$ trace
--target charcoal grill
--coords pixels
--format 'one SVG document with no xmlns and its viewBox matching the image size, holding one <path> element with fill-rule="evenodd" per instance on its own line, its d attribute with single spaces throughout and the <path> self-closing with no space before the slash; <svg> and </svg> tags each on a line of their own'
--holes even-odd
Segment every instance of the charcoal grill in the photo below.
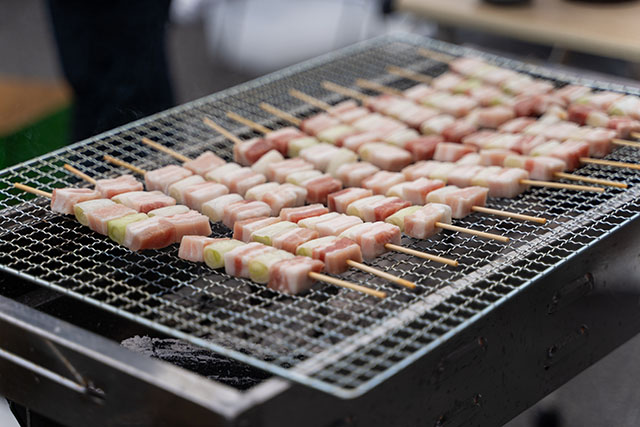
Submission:
<svg viewBox="0 0 640 427">
<path fill-rule="evenodd" d="M 0 262 L 4 283 L 0 304 L 0 393 L 68 424 L 163 423 L 238 425 L 492 425 L 506 421 L 637 333 L 640 325 L 637 309 L 640 245 L 632 238 L 639 228 L 639 172 L 594 165 L 581 168 L 577 173 L 629 183 L 628 190 L 609 188 L 602 194 L 535 188 L 512 200 L 491 200 L 489 206 L 547 217 L 546 226 L 474 214 L 456 224 L 509 236 L 507 245 L 449 232 L 424 241 L 403 238 L 403 245 L 460 260 L 458 269 L 390 252 L 374 261 L 374 266 L 419 284 L 415 292 L 398 288 L 358 271 L 347 272 L 343 278 L 388 292 L 384 301 L 321 283 L 302 296 L 285 296 L 253 283 L 177 259 L 177 248 L 132 253 L 87 230 L 71 218 L 49 212 L 47 201 L 15 190 L 11 183 L 20 182 L 43 189 L 84 184 L 61 168 L 67 162 L 94 177 L 112 177 L 124 171 L 101 160 L 106 153 L 149 170 L 175 161 L 138 142 L 145 136 L 193 157 L 207 148 L 232 161 L 231 143 L 204 126 L 202 120 L 206 115 L 245 139 L 256 134 L 225 117 L 229 109 L 274 129 L 284 124 L 257 107 L 263 100 L 302 117 L 316 111 L 286 94 L 293 87 L 332 103 L 343 98 L 322 90 L 320 82 L 326 79 L 349 87 L 360 76 L 404 90 L 411 82 L 385 73 L 385 66 L 396 65 L 438 76 L 447 66 L 418 54 L 417 46 L 457 55 L 481 55 L 491 62 L 563 84 L 569 82 L 639 95 L 638 89 L 599 82 L 408 34 L 371 40 L 304 63 L 119 128 L 0 172 Z M 173 366 L 131 353 L 112 342 L 126 330 L 180 339 L 265 372 L 258 385 L 242 391 Z M 34 284 L 64 299 L 66 308 L 46 309 L 48 301 L 36 310 L 21 300 L 21 289 L 32 289 Z M 623 146 L 608 157 L 616 160 L 640 163 L 640 150 Z M 91 319 L 108 319 L 123 330 L 104 329 Z M 230 230 L 215 224 L 214 236 L 228 236 Z M 73 316 L 78 307 L 92 307 L 88 316 Z"/>
</svg>

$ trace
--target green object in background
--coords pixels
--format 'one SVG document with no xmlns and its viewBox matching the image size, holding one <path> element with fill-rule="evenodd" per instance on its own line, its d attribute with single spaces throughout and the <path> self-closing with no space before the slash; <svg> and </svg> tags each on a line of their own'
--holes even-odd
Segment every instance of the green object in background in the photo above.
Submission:
<svg viewBox="0 0 640 427">
<path fill-rule="evenodd" d="M 0 170 L 10 166 L 41 155 L 65 146 L 70 142 L 70 129 L 72 110 L 72 106 L 69 105 L 12 134 L 4 136 L 0 136 Z"/>
</svg>

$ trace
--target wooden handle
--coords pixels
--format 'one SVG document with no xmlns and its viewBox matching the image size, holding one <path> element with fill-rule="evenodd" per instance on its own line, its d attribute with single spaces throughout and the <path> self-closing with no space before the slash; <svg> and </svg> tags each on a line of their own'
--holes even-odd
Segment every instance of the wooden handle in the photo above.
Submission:
<svg viewBox="0 0 640 427">
<path fill-rule="evenodd" d="M 260 108 L 281 119 L 293 124 L 295 126 L 301 126 L 302 120 L 268 103 L 263 102 L 259 104 Z"/>
<path fill-rule="evenodd" d="M 435 226 L 440 228 L 458 232 L 477 236 L 498 241 L 505 243 L 509 241 L 509 238 L 491 233 L 484 232 L 476 230 L 461 227 L 446 223 L 436 222 Z"/>
<path fill-rule="evenodd" d="M 335 285 L 341 287 L 346 288 L 367 294 L 381 299 L 386 298 L 387 294 L 385 292 L 379 291 L 372 289 L 356 284 L 340 279 L 329 276 L 324 274 L 313 272 L 309 272 L 308 276 L 314 280 L 320 281 Z"/>
<path fill-rule="evenodd" d="M 96 183 L 96 180 L 83 172 L 68 164 L 65 164 L 63 167 L 68 171 L 86 181 L 93 185 L 97 184 Z"/>
<path fill-rule="evenodd" d="M 185 162 L 190 161 L 190 158 L 179 153 L 174 150 L 167 147 L 149 139 L 150 138 L 143 137 L 141 140 L 143 143 L 157 150 L 165 153 L 175 158 L 180 161 Z"/>
<path fill-rule="evenodd" d="M 405 279 L 400 278 L 388 273 L 373 267 L 361 263 L 353 260 L 347 260 L 347 265 L 369 273 L 375 275 L 398 285 L 406 287 L 410 289 L 415 289 L 417 285 L 414 283 Z"/>
<path fill-rule="evenodd" d="M 389 250 L 403 253 L 414 256 L 455 267 L 459 265 L 458 261 L 434 255 L 397 245 L 389 243 L 385 244 L 385 248 Z"/>
<path fill-rule="evenodd" d="M 46 197 L 48 198 L 52 198 L 52 193 L 47 192 L 19 183 L 14 183 L 14 187 L 24 191 L 30 193 L 40 196 Z"/>
</svg>

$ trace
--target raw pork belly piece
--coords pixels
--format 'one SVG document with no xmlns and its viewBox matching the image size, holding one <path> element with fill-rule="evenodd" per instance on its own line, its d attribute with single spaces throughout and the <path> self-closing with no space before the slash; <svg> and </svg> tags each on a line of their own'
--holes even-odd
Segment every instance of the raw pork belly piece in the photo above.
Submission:
<svg viewBox="0 0 640 427">
<path fill-rule="evenodd" d="M 280 219 L 297 223 L 301 220 L 311 217 L 319 216 L 327 213 L 330 211 L 324 205 L 320 204 L 312 204 L 312 205 L 290 208 L 285 208 L 280 211 Z"/>
<path fill-rule="evenodd" d="M 407 127 L 405 124 L 395 119 L 377 113 L 373 113 L 360 119 L 353 123 L 353 126 L 360 131 L 372 132 L 380 132 L 383 134 L 388 134 L 400 129 L 403 129 Z"/>
<path fill-rule="evenodd" d="M 338 179 L 326 174 L 325 175 L 307 182 L 305 186 L 307 193 L 307 202 L 311 204 L 318 203 L 326 204 L 328 195 L 342 189 L 342 183 Z"/>
<path fill-rule="evenodd" d="M 527 127 L 536 122 L 536 118 L 526 117 L 518 117 L 507 121 L 500 125 L 497 129 L 501 132 L 510 133 L 519 133 L 524 131 Z"/>
<path fill-rule="evenodd" d="M 134 191 L 143 191 L 143 184 L 136 179 L 132 175 L 126 174 L 119 177 L 110 179 L 102 179 L 96 180 L 95 189 L 97 191 L 105 198 L 111 198 L 122 193 Z"/>
<path fill-rule="evenodd" d="M 459 117 L 466 116 L 471 111 L 478 106 L 478 102 L 470 97 L 465 95 L 457 94 L 451 94 L 440 92 L 431 95 L 421 100 L 422 103 L 440 110 L 442 113 L 451 115 L 455 117 Z"/>
<path fill-rule="evenodd" d="M 339 145 L 338 141 L 340 141 L 349 136 L 358 133 L 359 131 L 353 127 L 345 124 L 338 124 L 338 125 L 327 128 L 318 133 L 316 136 L 320 141 L 326 142 L 335 145 Z"/>
<path fill-rule="evenodd" d="M 425 178 L 418 178 L 417 180 L 406 182 L 402 189 L 403 194 L 399 197 L 404 200 L 405 200 L 414 205 L 420 205 L 424 204 L 429 193 L 445 186 L 444 182 L 440 180 L 432 180 Z"/>
<path fill-rule="evenodd" d="M 349 135 L 343 138 L 338 141 L 338 145 L 353 151 L 356 152 L 363 144 L 373 142 L 377 142 L 381 141 L 384 136 L 384 132 L 374 131 L 361 131 L 351 135 Z"/>
<path fill-rule="evenodd" d="M 456 162 L 457 165 L 464 166 L 479 166 L 481 163 L 481 158 L 480 154 L 476 153 L 471 153 L 464 156 Z M 458 184 L 457 184 L 453 184 L 455 185 L 462 186 Z"/>
<path fill-rule="evenodd" d="M 591 89 L 585 86 L 573 85 L 570 84 L 556 90 L 554 95 L 558 96 L 568 103 L 572 103 L 579 99 L 584 97 L 590 93 L 591 93 Z"/>
<path fill-rule="evenodd" d="M 441 114 L 430 119 L 425 121 L 421 124 L 420 129 L 421 133 L 425 135 L 441 135 L 444 130 L 445 129 L 456 122 L 456 118 L 451 115 L 445 114 Z"/>
<path fill-rule="evenodd" d="M 309 273 L 314 272 L 318 273 L 322 271 L 324 267 L 324 262 L 306 257 L 296 256 L 296 257 L 279 261 L 271 266 L 268 287 L 274 290 L 293 295 L 302 293 L 310 289 L 314 282 Z"/>
<path fill-rule="evenodd" d="M 436 92 L 436 89 L 423 83 L 420 83 L 415 85 L 408 89 L 404 90 L 403 96 L 414 101 L 419 102 L 424 98 Z"/>
<path fill-rule="evenodd" d="M 453 92 L 454 88 L 467 79 L 459 74 L 452 72 L 445 72 L 432 80 L 431 86 L 436 89 L 440 91 Z"/>
<path fill-rule="evenodd" d="M 119 244 L 123 244 L 125 239 L 126 230 L 129 225 L 135 222 L 145 220 L 149 218 L 146 214 L 142 213 L 134 213 L 132 214 L 112 219 L 107 224 L 107 233 L 110 239 Z"/>
<path fill-rule="evenodd" d="M 167 194 L 170 185 L 187 177 L 193 175 L 193 172 L 183 167 L 175 165 L 169 165 L 164 167 L 146 172 L 144 177 L 147 191 L 160 191 Z"/>
<path fill-rule="evenodd" d="M 255 217 L 270 216 L 271 208 L 266 203 L 258 201 L 248 201 L 242 200 L 240 201 L 226 205 L 223 209 L 223 216 L 222 220 L 223 224 L 232 229 L 236 221 L 242 220 Z"/>
<path fill-rule="evenodd" d="M 324 262 L 326 271 L 331 274 L 339 274 L 345 271 L 349 268 L 347 261 L 352 260 L 358 262 L 362 262 L 362 253 L 359 245 L 349 239 L 332 236 L 327 236 L 306 242 L 299 246 L 296 252 L 297 255 L 307 256 Z"/>
<path fill-rule="evenodd" d="M 300 227 L 296 227 L 272 237 L 272 244 L 275 248 L 284 250 L 291 253 L 296 253 L 297 247 L 302 244 L 311 240 L 317 239 L 319 236 L 318 232 L 314 230 Z"/>
<path fill-rule="evenodd" d="M 317 231 L 321 237 L 328 236 L 336 236 L 340 234 L 344 231 L 356 225 L 364 223 L 361 219 L 355 216 L 340 214 L 338 217 L 317 223 L 315 226 L 315 231 Z"/>
<path fill-rule="evenodd" d="M 187 213 L 192 209 L 184 205 L 173 205 L 169 206 L 160 208 L 152 210 L 147 213 L 149 217 L 156 216 L 161 216 L 165 217 L 170 216 Z"/>
<path fill-rule="evenodd" d="M 273 248 L 257 242 L 253 242 L 245 245 L 239 246 L 229 251 L 224 254 L 224 260 L 225 272 L 231 276 L 238 277 L 249 278 L 249 262 L 258 255 L 277 250 Z"/>
<path fill-rule="evenodd" d="M 221 184 L 213 182 L 205 182 L 200 184 L 194 185 L 187 188 L 184 193 L 184 203 L 191 208 L 201 212 L 202 205 L 208 201 L 229 193 L 229 189 L 225 186 Z"/>
<path fill-rule="evenodd" d="M 402 171 L 407 181 L 412 181 L 423 177 L 428 178 L 435 169 L 441 166 L 441 162 L 433 161 L 419 161 L 412 165 L 405 167 Z"/>
<path fill-rule="evenodd" d="M 440 198 L 436 194 L 438 190 L 430 194 L 437 197 L 427 197 L 427 201 L 434 203 L 440 203 L 448 205 L 452 211 L 452 217 L 460 219 L 465 217 L 471 213 L 474 206 L 485 206 L 488 193 L 488 188 L 473 186 L 460 189 L 454 186 L 450 186 L 455 190 L 443 193 Z"/>
<path fill-rule="evenodd" d="M 452 216 L 451 209 L 448 205 L 434 203 L 430 203 L 412 213 L 404 218 L 404 233 L 411 237 L 421 239 L 426 239 L 439 232 L 440 228 L 436 226 L 437 222 L 450 224 Z"/>
<path fill-rule="evenodd" d="M 583 141 L 569 140 L 562 143 L 556 146 L 548 153 L 550 156 L 558 158 L 562 160 L 566 163 L 568 172 L 580 167 L 580 157 L 588 157 L 589 153 L 589 144 Z"/>
<path fill-rule="evenodd" d="M 337 172 L 341 166 L 347 164 L 351 164 L 358 161 L 358 157 L 356 153 L 346 148 L 340 148 L 334 155 L 330 161 L 326 169 L 327 173 L 336 178 L 338 178 Z"/>
<path fill-rule="evenodd" d="M 244 196 L 246 200 L 262 200 L 265 194 L 274 191 L 279 188 L 281 184 L 273 182 L 269 182 L 262 184 L 258 185 L 250 189 L 246 192 Z"/>
<path fill-rule="evenodd" d="M 358 103 L 354 100 L 346 100 L 334 105 L 327 109 L 327 113 L 332 116 L 338 116 L 343 113 L 359 107 Z"/>
<path fill-rule="evenodd" d="M 316 138 L 308 136 L 303 137 L 294 139 L 289 142 L 288 151 L 288 157 L 294 158 L 299 156 L 301 151 L 305 149 L 305 148 L 309 148 L 320 143 L 320 141 Z M 266 172 L 261 172 L 266 174 Z"/>
<path fill-rule="evenodd" d="M 275 148 L 273 142 L 262 138 L 253 138 L 251 139 L 234 145 L 234 160 L 241 165 L 246 166 L 250 166 L 256 162 L 265 154 Z"/>
<path fill-rule="evenodd" d="M 300 125 L 300 129 L 304 132 L 311 135 L 316 135 L 323 130 L 330 127 L 340 124 L 340 121 L 326 113 L 320 113 L 303 120 Z"/>
<path fill-rule="evenodd" d="M 220 183 L 228 187 L 230 192 L 232 192 L 244 195 L 248 189 L 266 182 L 266 176 L 253 171 L 249 166 L 232 171 L 220 179 Z"/>
<path fill-rule="evenodd" d="M 362 181 L 362 187 L 372 190 L 376 194 L 386 194 L 391 187 L 397 184 L 405 181 L 404 173 L 396 172 L 380 171 Z"/>
<path fill-rule="evenodd" d="M 399 228 L 402 232 L 404 231 L 405 219 L 407 216 L 413 214 L 424 207 L 420 205 L 413 205 L 415 206 L 410 206 L 400 210 L 385 219 L 385 222 L 393 225 Z"/>
<path fill-rule="evenodd" d="M 385 197 L 385 198 L 366 204 L 361 204 L 357 210 L 360 214 L 360 218 L 367 222 L 382 221 L 399 210 L 411 205 L 410 202 L 394 197 Z"/>
<path fill-rule="evenodd" d="M 138 213 L 135 210 L 120 204 L 116 204 L 87 212 L 86 216 L 89 228 L 92 230 L 104 235 L 108 235 L 108 223 L 112 220 Z"/>
<path fill-rule="evenodd" d="M 341 233 L 339 237 L 345 237 L 354 241 L 360 246 L 362 253 L 364 259 L 368 260 L 373 259 L 387 251 L 385 245 L 389 243 L 399 245 L 401 238 L 401 233 L 400 228 L 392 224 L 381 222 L 375 222 L 373 223 L 364 223 L 350 228 Z"/>
<path fill-rule="evenodd" d="M 197 211 L 192 210 L 186 213 L 165 217 L 164 218 L 172 224 L 175 230 L 174 241 L 176 242 L 180 242 L 183 236 L 190 235 L 207 236 L 211 235 L 212 230 L 210 225 L 209 218 Z"/>
<path fill-rule="evenodd" d="M 448 176 L 447 183 L 451 185 L 460 187 L 462 188 L 471 186 L 473 178 L 485 168 L 484 166 L 476 165 L 466 165 L 460 166 L 459 162 L 455 164 L 459 166 L 451 171 Z"/>
<path fill-rule="evenodd" d="M 511 150 L 500 148 L 490 148 L 484 149 L 479 152 L 481 159 L 481 165 L 486 166 L 503 166 L 505 158 L 512 155 L 517 155 L 518 153 Z"/>
<path fill-rule="evenodd" d="M 455 163 L 449 162 L 438 162 L 439 164 L 437 167 L 433 168 L 432 172 L 430 173 L 429 178 L 442 180 L 443 182 L 447 183 L 448 181 L 449 174 L 453 172 L 457 168 L 460 166 Z"/>
<path fill-rule="evenodd" d="M 133 251 L 148 249 L 160 249 L 168 246 L 176 241 L 176 231 L 173 224 L 163 217 L 153 217 L 133 222 L 127 225 L 124 237 L 122 244 L 126 247 Z"/>
<path fill-rule="evenodd" d="M 228 163 L 215 169 L 213 169 L 205 174 L 205 179 L 210 181 L 221 182 L 222 178 L 231 173 L 242 168 L 239 164 L 231 162 Z"/>
<path fill-rule="evenodd" d="M 87 214 L 92 211 L 115 205 L 116 203 L 109 199 L 102 198 L 96 199 L 89 200 L 75 204 L 73 208 L 73 212 L 77 220 L 83 225 L 87 226 L 89 223 L 87 218 Z"/>
<path fill-rule="evenodd" d="M 607 111 L 615 102 L 620 100 L 625 95 L 618 93 L 606 91 L 599 92 L 592 92 L 574 101 L 579 104 L 583 104 L 589 106 L 599 109 L 603 111 Z"/>
<path fill-rule="evenodd" d="M 206 173 L 220 166 L 224 165 L 226 161 L 210 151 L 206 151 L 194 159 L 190 160 L 183 163 L 183 167 L 189 170 L 195 174 L 205 177 Z"/>
<path fill-rule="evenodd" d="M 529 178 L 527 171 L 522 169 L 514 168 L 504 168 L 498 173 L 489 177 L 489 197 L 498 197 L 513 198 L 527 190 L 527 185 L 521 183 L 521 181 Z"/>
<path fill-rule="evenodd" d="M 194 262 L 204 262 L 204 248 L 208 245 L 217 241 L 224 240 L 229 240 L 226 238 L 220 239 L 201 236 L 185 236 L 181 239 L 178 255 L 179 258 Z"/>
<path fill-rule="evenodd" d="M 205 246 L 203 253 L 204 261 L 209 268 L 218 269 L 224 267 L 224 255 L 228 252 L 240 246 L 245 246 L 245 243 L 237 240 L 229 239 L 216 239 L 216 241 Z"/>
<path fill-rule="evenodd" d="M 249 276 L 251 280 L 257 283 L 264 284 L 268 283 L 270 278 L 270 274 L 272 266 L 281 261 L 291 259 L 295 256 L 288 252 L 281 250 L 275 250 L 259 255 L 251 260 L 249 263 Z"/>
<path fill-rule="evenodd" d="M 608 109 L 608 113 L 615 116 L 628 116 L 634 119 L 640 119 L 640 98 L 637 96 L 627 95 L 614 102 Z"/>
<path fill-rule="evenodd" d="M 262 174 L 266 176 L 268 169 L 270 164 L 282 161 L 286 158 L 277 150 L 273 149 L 265 154 L 251 166 L 251 169 L 258 173 Z"/>
<path fill-rule="evenodd" d="M 476 186 L 489 187 L 490 178 L 500 173 L 504 168 L 497 166 L 490 166 L 488 167 L 483 167 L 471 180 L 471 185 Z"/>
<path fill-rule="evenodd" d="M 288 221 L 280 221 L 267 226 L 254 231 L 251 235 L 251 240 L 270 246 L 272 246 L 272 239 L 280 234 L 288 231 L 294 229 L 298 228 L 296 224 Z"/>
<path fill-rule="evenodd" d="M 168 195 L 174 198 L 178 204 L 185 204 L 184 196 L 186 189 L 194 185 L 204 183 L 205 181 L 203 177 L 199 175 L 192 175 L 188 177 L 174 183 L 169 186 L 168 190 Z"/>
<path fill-rule="evenodd" d="M 280 213 L 281 209 L 285 207 L 292 207 L 301 205 L 296 201 L 298 200 L 296 192 L 291 188 L 280 186 L 280 187 L 270 192 L 264 194 L 260 200 L 268 205 L 271 209 L 271 215 L 276 216 Z"/>
<path fill-rule="evenodd" d="M 560 159 L 554 157 L 538 156 L 534 157 L 530 156 L 511 155 L 505 158 L 504 165 L 506 167 L 523 169 L 527 171 L 530 179 L 547 181 L 554 180 L 556 172 L 562 172 L 567 169 L 565 162 Z"/>
<path fill-rule="evenodd" d="M 300 151 L 300 157 L 306 161 L 312 164 L 314 168 L 325 172 L 334 154 L 338 152 L 339 148 L 327 143 L 320 143 L 304 149 Z"/>
<path fill-rule="evenodd" d="M 222 221 L 224 214 L 224 208 L 229 205 L 244 200 L 239 194 L 232 193 L 221 196 L 204 203 L 202 206 L 202 213 L 208 216 L 212 222 L 217 222 Z"/>
<path fill-rule="evenodd" d="M 341 213 L 346 213 L 349 205 L 353 202 L 360 199 L 372 196 L 374 194 L 371 190 L 360 188 L 349 188 L 329 194 L 327 206 L 328 206 L 329 210 Z"/>
<path fill-rule="evenodd" d="M 564 121 L 560 121 L 552 124 L 542 131 L 542 135 L 549 139 L 555 139 L 561 141 L 563 141 L 569 138 L 579 130 L 579 126 L 576 123 Z"/>
<path fill-rule="evenodd" d="M 445 140 L 439 135 L 430 135 L 417 138 L 408 142 L 404 148 L 411 153 L 415 161 L 426 160 L 432 159 L 436 148 L 439 143 Z"/>
<path fill-rule="evenodd" d="M 55 212 L 66 214 L 74 214 L 74 208 L 75 204 L 86 201 L 101 198 L 100 192 L 91 189 L 83 188 L 60 188 L 58 189 L 54 189 L 52 193 L 51 204 L 51 210 Z"/>
<path fill-rule="evenodd" d="M 305 218 L 305 219 L 298 221 L 298 225 L 301 227 L 315 230 L 318 223 L 340 217 L 341 214 L 334 212 L 323 214 L 319 216 Z"/>
<path fill-rule="evenodd" d="M 362 159 L 373 164 L 381 169 L 396 172 L 400 170 L 404 167 L 413 162 L 413 158 L 408 151 L 398 147 L 380 142 L 372 142 L 363 145 L 358 151 L 358 153 Z"/>
<path fill-rule="evenodd" d="M 467 145 L 460 144 L 460 143 L 443 142 L 438 144 L 436 148 L 433 156 L 434 160 L 438 161 L 449 162 L 454 162 L 458 160 L 467 154 L 475 152 L 476 150 L 474 147 Z"/>
<path fill-rule="evenodd" d="M 163 207 L 175 205 L 177 200 L 159 191 L 140 191 L 138 192 L 122 193 L 112 198 L 115 202 L 120 203 L 133 209 L 139 212 L 146 213 L 152 210 Z"/>
<path fill-rule="evenodd" d="M 582 127 L 570 138 L 573 140 L 581 140 L 589 144 L 589 156 L 601 158 L 612 152 L 612 139 L 617 137 L 617 132 L 611 129 L 599 128 Z"/>
<path fill-rule="evenodd" d="M 441 134 L 445 141 L 452 142 L 461 142 L 464 137 L 477 131 L 478 129 L 476 125 L 470 121 L 465 119 L 459 119 L 453 123 L 443 129 Z"/>
<path fill-rule="evenodd" d="M 356 162 L 341 165 L 336 171 L 335 177 L 341 181 L 345 187 L 360 187 L 363 180 L 371 176 L 380 171 L 380 168 L 368 162 Z"/>
<path fill-rule="evenodd" d="M 283 155 L 287 155 L 288 151 L 289 142 L 294 139 L 308 136 L 303 132 L 298 129 L 299 128 L 288 126 L 269 133 L 266 135 L 264 139 L 271 142 L 277 151 L 278 151 Z"/>
<path fill-rule="evenodd" d="M 462 143 L 468 145 L 476 147 L 480 149 L 486 148 L 490 143 L 501 135 L 495 131 L 491 130 L 481 130 L 468 135 L 462 138 Z"/>
<path fill-rule="evenodd" d="M 255 231 L 278 222 L 280 222 L 280 219 L 275 217 L 256 217 L 244 220 L 238 221 L 234 224 L 234 228 L 233 239 L 240 240 L 246 242 L 251 242 L 251 234 Z"/>
<path fill-rule="evenodd" d="M 304 186 L 307 182 L 311 180 L 319 177 L 324 174 L 320 171 L 314 169 L 312 170 L 305 170 L 291 173 L 287 175 L 286 182 L 292 184 L 299 186 Z"/>
</svg>

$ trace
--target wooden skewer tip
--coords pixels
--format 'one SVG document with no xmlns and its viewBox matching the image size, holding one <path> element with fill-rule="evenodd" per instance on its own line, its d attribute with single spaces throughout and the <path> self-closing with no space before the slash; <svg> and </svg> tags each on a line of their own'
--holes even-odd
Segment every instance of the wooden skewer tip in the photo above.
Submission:
<svg viewBox="0 0 640 427">
<path fill-rule="evenodd" d="M 428 260 L 445 264 L 450 266 L 457 267 L 459 264 L 457 260 L 454 260 L 443 257 L 430 254 L 424 252 L 389 243 L 384 246 L 389 250 L 395 251 L 422 258 Z"/>
<path fill-rule="evenodd" d="M 45 197 L 50 198 L 52 198 L 52 193 L 37 189 L 33 187 L 24 184 L 18 183 L 14 183 L 14 187 L 26 192 L 36 195 Z"/>
<path fill-rule="evenodd" d="M 321 281 L 338 286 L 364 293 L 378 298 L 383 299 L 387 296 L 386 292 L 380 291 L 356 284 L 347 281 L 323 274 L 314 272 L 310 272 L 309 277 L 315 280 Z"/>
</svg>

